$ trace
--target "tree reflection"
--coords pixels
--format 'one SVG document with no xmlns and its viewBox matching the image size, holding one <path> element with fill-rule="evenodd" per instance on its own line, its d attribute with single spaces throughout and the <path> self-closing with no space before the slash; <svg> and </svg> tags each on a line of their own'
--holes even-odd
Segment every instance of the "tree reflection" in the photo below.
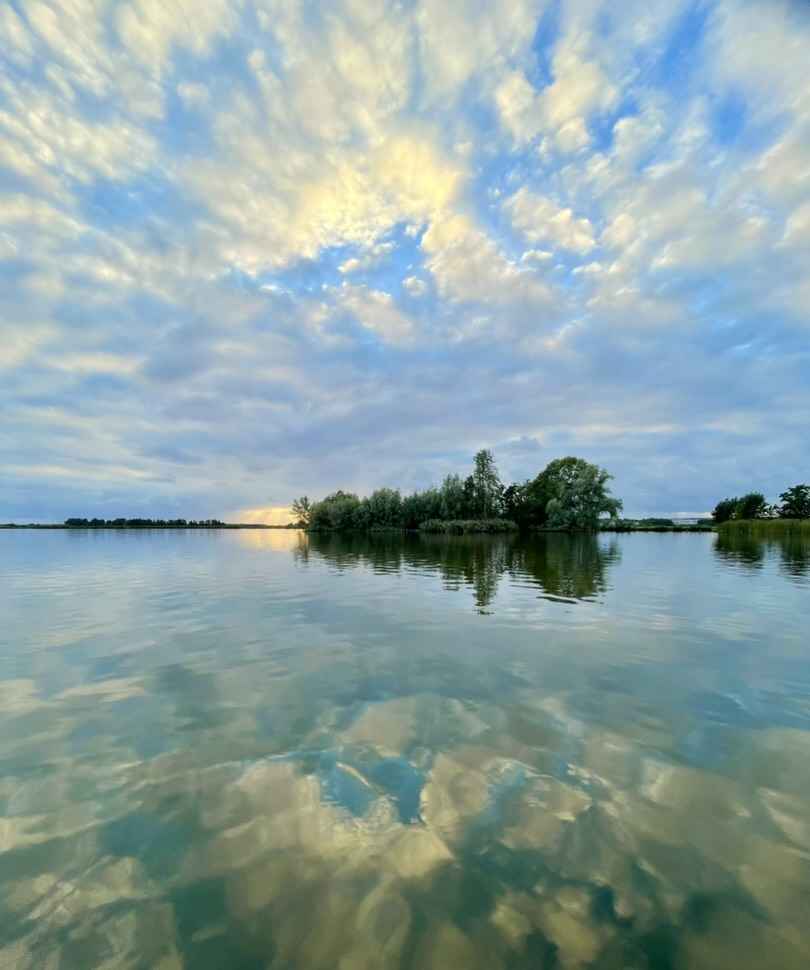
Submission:
<svg viewBox="0 0 810 970">
<path fill-rule="evenodd" d="M 801 578 L 810 576 L 810 539 L 805 535 L 788 535 L 779 540 L 778 544 L 783 571 L 792 577 Z"/>
<path fill-rule="evenodd" d="M 761 537 L 750 534 L 740 534 L 732 532 L 719 532 L 714 548 L 718 557 L 727 564 L 738 565 L 751 569 L 760 569 L 767 558 L 778 556 L 781 570 L 791 578 L 800 579 L 810 576 L 810 541 L 807 536 L 800 534 Z"/>
<path fill-rule="evenodd" d="M 534 539 L 516 546 L 510 572 L 527 575 L 533 578 L 547 596 L 563 599 L 577 600 L 590 599 L 605 591 L 608 587 L 608 567 L 620 559 L 620 548 L 616 538 L 605 544 L 592 534 L 573 534 L 540 534 Z"/>
<path fill-rule="evenodd" d="M 726 563 L 733 566 L 737 565 L 750 569 L 757 569 L 762 567 L 765 558 L 766 548 L 765 540 L 750 534 L 721 531 L 717 533 L 717 538 L 714 548 L 715 552 L 720 559 Z"/>
<path fill-rule="evenodd" d="M 549 598 L 573 601 L 591 599 L 608 589 L 608 567 L 621 557 L 617 539 L 606 543 L 594 535 L 542 534 L 529 537 L 471 535 L 467 536 L 379 534 L 313 534 L 306 537 L 296 554 L 303 563 L 313 554 L 322 558 L 339 570 L 367 566 L 378 572 L 395 572 L 412 566 L 422 571 L 434 570 L 440 573 L 447 589 L 471 588 L 477 610 L 486 611 L 493 604 L 502 576 L 507 573 L 512 579 L 527 579 Z"/>
</svg>

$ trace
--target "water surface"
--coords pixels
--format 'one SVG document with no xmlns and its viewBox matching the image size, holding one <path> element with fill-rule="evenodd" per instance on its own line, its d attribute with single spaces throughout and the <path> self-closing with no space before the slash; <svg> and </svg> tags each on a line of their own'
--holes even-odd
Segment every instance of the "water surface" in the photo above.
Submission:
<svg viewBox="0 0 810 970">
<path fill-rule="evenodd" d="M 726 539 L 710 534 L 646 534 L 572 538 L 308 537 L 294 532 L 70 532 L 0 532 L 0 967 L 18 970 L 114 968 L 213 970 L 413 968 L 604 968 L 608 970 L 807 968 L 810 960 L 810 544 Z"/>
</svg>

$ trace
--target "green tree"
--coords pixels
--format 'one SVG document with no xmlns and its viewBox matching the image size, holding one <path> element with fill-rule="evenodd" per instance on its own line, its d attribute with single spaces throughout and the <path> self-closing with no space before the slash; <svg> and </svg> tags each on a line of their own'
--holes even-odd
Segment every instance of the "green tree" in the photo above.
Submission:
<svg viewBox="0 0 810 970">
<path fill-rule="evenodd" d="M 296 522 L 305 527 L 309 526 L 312 512 L 312 506 L 308 497 L 305 495 L 292 501 L 291 510 Z"/>
<path fill-rule="evenodd" d="M 474 456 L 474 468 L 472 476 L 473 484 L 473 499 L 476 514 L 486 519 L 500 515 L 503 488 L 492 453 L 486 449 L 482 449 Z"/>
<path fill-rule="evenodd" d="M 450 474 L 445 477 L 440 490 L 441 494 L 441 505 L 440 518 L 447 520 L 454 520 L 463 518 L 465 514 L 465 493 L 464 484 L 458 474 Z"/>
<path fill-rule="evenodd" d="M 367 505 L 368 517 L 368 527 L 399 528 L 402 524 L 402 499 L 399 491 L 388 488 L 382 488 L 373 492 L 363 503 Z"/>
<path fill-rule="evenodd" d="M 763 494 L 758 492 L 751 492 L 738 499 L 734 513 L 734 518 L 739 519 L 761 519 L 767 516 L 769 506 Z"/>
<path fill-rule="evenodd" d="M 442 517 L 442 493 L 437 489 L 431 488 L 421 492 L 414 492 L 402 500 L 401 519 L 403 527 L 407 529 L 417 529 L 421 523 L 430 519 Z"/>
<path fill-rule="evenodd" d="M 525 525 L 530 512 L 530 505 L 528 491 L 529 481 L 521 485 L 514 483 L 505 488 L 502 498 L 502 510 L 505 517 L 521 526 Z"/>
<path fill-rule="evenodd" d="M 597 527 L 601 518 L 606 515 L 616 519 L 622 508 L 622 502 L 610 494 L 608 483 L 613 477 L 605 470 L 580 458 L 569 456 L 551 462 L 537 477 L 529 488 L 534 502 L 544 504 L 546 523 L 553 528 L 593 530 Z"/>
<path fill-rule="evenodd" d="M 339 490 L 313 505 L 310 517 L 310 528 L 319 530 L 323 529 L 327 530 L 334 529 L 341 530 L 357 528 L 360 524 L 361 503 L 357 495 Z"/>
<path fill-rule="evenodd" d="M 733 518 L 738 504 L 740 500 L 738 497 L 730 497 L 722 500 L 717 503 L 712 513 L 712 517 L 715 523 L 720 524 Z"/>
<path fill-rule="evenodd" d="M 476 517 L 478 513 L 476 502 L 475 483 L 473 475 L 469 475 L 464 479 L 463 486 L 463 509 L 462 518 L 466 519 Z"/>
<path fill-rule="evenodd" d="M 778 509 L 779 516 L 783 518 L 792 518 L 799 519 L 810 518 L 810 484 L 796 484 L 779 495 L 781 504 Z"/>
</svg>

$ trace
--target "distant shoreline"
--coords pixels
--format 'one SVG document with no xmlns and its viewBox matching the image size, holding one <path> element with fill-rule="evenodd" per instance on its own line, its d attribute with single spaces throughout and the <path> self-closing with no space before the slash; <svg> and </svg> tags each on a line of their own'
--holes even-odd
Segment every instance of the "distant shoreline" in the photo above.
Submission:
<svg viewBox="0 0 810 970">
<path fill-rule="evenodd" d="M 5 523 L 0 523 L 0 530 L 44 530 L 87 531 L 203 531 L 240 530 L 250 529 L 255 530 L 266 530 L 271 529 L 293 531 L 297 530 L 298 526 L 286 525 L 254 524 L 246 523 L 209 525 L 161 525 L 139 526 L 127 525 L 75 526 L 63 524 Z"/>
</svg>

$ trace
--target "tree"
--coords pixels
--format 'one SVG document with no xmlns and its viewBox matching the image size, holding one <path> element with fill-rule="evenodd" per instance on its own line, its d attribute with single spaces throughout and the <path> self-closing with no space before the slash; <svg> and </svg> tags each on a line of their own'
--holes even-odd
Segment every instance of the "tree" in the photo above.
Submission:
<svg viewBox="0 0 810 970">
<path fill-rule="evenodd" d="M 736 509 L 740 500 L 738 497 L 729 497 L 718 502 L 712 513 L 712 518 L 716 524 L 720 524 L 729 520 L 734 517 Z"/>
<path fill-rule="evenodd" d="M 474 456 L 474 468 L 472 476 L 473 484 L 473 498 L 476 514 L 486 518 L 497 516 L 500 510 L 503 488 L 492 453 L 486 449 L 482 449 Z"/>
<path fill-rule="evenodd" d="M 759 519 L 766 518 L 769 506 L 763 493 L 753 492 L 745 495 L 738 499 L 734 513 L 734 518 L 739 519 Z"/>
<path fill-rule="evenodd" d="M 465 512 L 465 488 L 460 476 L 456 474 L 450 474 L 445 477 L 440 490 L 441 496 L 441 505 L 440 518 L 447 520 L 455 520 L 464 518 Z"/>
<path fill-rule="evenodd" d="M 381 488 L 372 493 L 364 502 L 367 507 L 368 521 L 367 525 L 373 527 L 401 527 L 402 521 L 402 499 L 399 491 L 388 488 Z"/>
<path fill-rule="evenodd" d="M 616 519 L 622 508 L 622 502 L 610 494 L 608 483 L 613 477 L 605 470 L 580 458 L 569 456 L 551 462 L 528 488 L 534 502 L 544 504 L 546 523 L 553 528 L 594 530 L 598 526 L 600 520 L 604 514 Z"/>
<path fill-rule="evenodd" d="M 297 523 L 305 527 L 309 526 L 312 513 L 312 506 L 308 497 L 305 495 L 292 501 L 291 511 Z"/>
<path fill-rule="evenodd" d="M 339 490 L 312 506 L 310 517 L 310 529 L 335 529 L 339 530 L 352 529 L 358 527 L 361 504 L 356 494 L 348 493 Z"/>
<path fill-rule="evenodd" d="M 779 495 L 781 504 L 778 508 L 779 517 L 801 519 L 810 518 L 810 484 L 797 484 Z"/>
<path fill-rule="evenodd" d="M 529 481 L 521 485 L 514 483 L 510 485 L 504 490 L 502 498 L 502 510 L 505 517 L 521 526 L 527 523 L 530 512 L 528 492 Z"/>
</svg>

